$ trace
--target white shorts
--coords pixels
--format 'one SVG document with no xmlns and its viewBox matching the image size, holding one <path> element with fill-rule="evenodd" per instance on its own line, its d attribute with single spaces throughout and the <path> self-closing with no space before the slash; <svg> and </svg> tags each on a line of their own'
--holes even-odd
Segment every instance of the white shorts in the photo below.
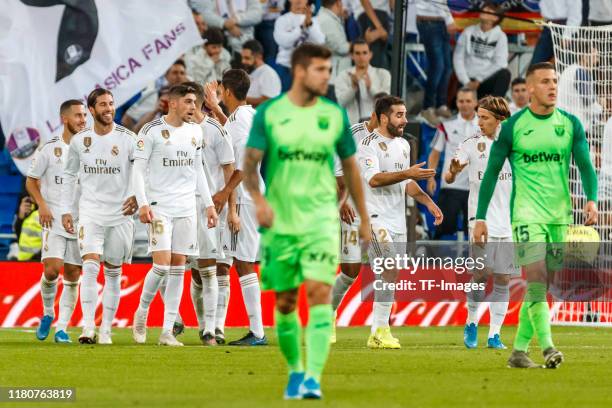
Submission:
<svg viewBox="0 0 612 408">
<path fill-rule="evenodd" d="M 341 224 L 340 263 L 352 263 L 356 264 L 363 263 L 359 236 L 360 219 L 355 219 L 353 223 L 349 224 L 342 221 Z"/>
<path fill-rule="evenodd" d="M 372 224 L 372 241 L 370 246 L 368 249 L 368 256 L 371 263 L 377 258 L 395 258 L 396 255 L 402 255 L 406 254 L 407 246 L 407 233 L 400 234 L 392 232 L 383 226 Z"/>
<path fill-rule="evenodd" d="M 114 266 L 119 266 L 125 263 L 131 263 L 132 253 L 134 242 L 134 236 L 135 226 L 132 219 L 128 219 L 123 223 L 118 225 L 105 227 L 91 222 L 87 222 L 79 224 L 78 233 L 78 240 L 81 256 L 88 254 L 100 254 L 101 260 L 105 261 Z"/>
<path fill-rule="evenodd" d="M 227 226 L 223 234 L 224 238 L 224 244 L 223 249 L 227 256 L 245 262 L 257 262 L 259 258 L 260 235 L 257 230 L 258 226 L 255 214 L 255 206 L 252 204 L 237 204 L 237 212 L 240 219 L 240 229 L 238 233 L 232 233 Z"/>
<path fill-rule="evenodd" d="M 205 215 L 205 208 L 204 203 L 200 196 L 197 196 L 197 239 L 199 251 L 198 259 L 217 259 L 219 252 L 218 226 L 212 228 L 208 228 L 208 221 Z"/>
<path fill-rule="evenodd" d="M 170 251 L 175 254 L 190 256 L 198 256 L 197 218 L 195 214 L 188 217 L 169 217 L 158 213 L 155 218 L 149 225 L 148 229 L 149 235 L 149 252 L 164 251 Z"/>
<path fill-rule="evenodd" d="M 65 264 L 78 265 L 82 265 L 82 261 L 79 249 L 79 245 L 76 239 L 67 238 L 50 230 L 43 230 L 41 260 L 44 260 L 48 258 L 55 258 L 62 259 Z"/>
<path fill-rule="evenodd" d="M 494 274 L 505 274 L 512 275 L 520 273 L 520 269 L 516 267 L 514 258 L 515 252 L 514 242 L 512 237 L 489 237 L 484 249 L 477 245 L 473 244 L 473 232 L 470 227 L 469 233 L 472 253 L 472 257 L 477 258 L 484 258 L 484 263 L 486 267 L 492 270 Z"/>
</svg>

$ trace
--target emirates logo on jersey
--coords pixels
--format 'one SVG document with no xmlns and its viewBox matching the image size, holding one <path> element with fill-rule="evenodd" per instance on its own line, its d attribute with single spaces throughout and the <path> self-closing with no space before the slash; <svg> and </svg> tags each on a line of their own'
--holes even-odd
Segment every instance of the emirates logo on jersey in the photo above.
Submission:
<svg viewBox="0 0 612 408">
<path fill-rule="evenodd" d="M 479 142 L 477 145 L 477 147 L 478 151 L 482 153 L 483 152 L 484 152 L 486 148 L 486 144 L 483 142 Z"/>
<path fill-rule="evenodd" d="M 114 145 L 111 150 L 111 154 L 114 156 L 117 156 L 119 153 L 119 149 L 117 145 Z"/>
<path fill-rule="evenodd" d="M 383 142 L 381 142 L 378 144 L 381 150 L 383 151 L 387 151 L 387 145 Z"/>
<path fill-rule="evenodd" d="M 87 153 L 89 153 L 89 147 L 91 146 L 92 142 L 92 141 L 91 137 L 87 136 L 83 138 L 83 143 L 85 147 L 86 148 L 84 152 Z"/>
</svg>

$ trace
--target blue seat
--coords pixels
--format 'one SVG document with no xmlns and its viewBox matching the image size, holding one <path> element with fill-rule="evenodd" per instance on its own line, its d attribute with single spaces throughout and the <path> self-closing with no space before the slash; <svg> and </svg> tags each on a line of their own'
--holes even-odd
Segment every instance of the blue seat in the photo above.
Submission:
<svg viewBox="0 0 612 408">
<path fill-rule="evenodd" d="M 0 194 L 20 194 L 22 190 L 23 186 L 23 176 L 19 175 L 0 175 Z"/>
</svg>

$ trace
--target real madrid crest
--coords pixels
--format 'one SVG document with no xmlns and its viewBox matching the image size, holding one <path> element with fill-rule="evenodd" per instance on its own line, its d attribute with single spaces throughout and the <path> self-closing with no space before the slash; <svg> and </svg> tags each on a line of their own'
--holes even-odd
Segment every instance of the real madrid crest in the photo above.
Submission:
<svg viewBox="0 0 612 408">
<path fill-rule="evenodd" d="M 143 150 L 144 148 L 144 141 L 143 139 L 139 139 L 137 143 L 137 147 L 139 150 Z"/>
<path fill-rule="evenodd" d="M 111 153 L 113 156 L 117 156 L 119 153 L 119 149 L 117 145 L 114 145 L 112 148 Z"/>
<path fill-rule="evenodd" d="M 387 145 L 383 142 L 381 142 L 378 144 L 381 150 L 383 151 L 387 151 Z"/>
<path fill-rule="evenodd" d="M 166 140 L 165 144 L 170 144 L 169 137 L 170 137 L 170 133 L 169 130 L 165 129 L 164 128 L 161 132 L 162 137 Z"/>
<path fill-rule="evenodd" d="M 401 150 L 403 151 L 403 156 L 406 158 L 404 159 L 408 159 L 408 154 L 406 150 Z"/>
<path fill-rule="evenodd" d="M 485 151 L 486 147 L 486 146 L 485 142 L 479 142 L 477 145 L 477 147 L 478 151 L 482 153 L 483 152 Z"/>
<path fill-rule="evenodd" d="M 195 137 L 192 137 L 191 142 L 192 145 L 195 149 L 196 145 L 196 141 Z"/>
<path fill-rule="evenodd" d="M 61 158 L 62 154 L 62 149 L 59 147 L 55 147 L 54 150 L 54 154 L 56 158 L 57 156 L 57 163 L 61 163 L 62 162 Z"/>
<path fill-rule="evenodd" d="M 89 153 L 90 152 L 89 147 L 91 146 L 92 142 L 92 141 L 91 137 L 87 136 L 83 138 L 83 143 L 85 147 L 86 148 L 84 152 L 87 153 Z"/>
</svg>

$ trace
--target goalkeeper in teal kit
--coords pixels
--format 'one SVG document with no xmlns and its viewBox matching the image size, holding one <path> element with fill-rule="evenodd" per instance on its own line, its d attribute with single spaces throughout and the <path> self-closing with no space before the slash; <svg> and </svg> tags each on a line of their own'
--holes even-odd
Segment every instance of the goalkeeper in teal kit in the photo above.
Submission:
<svg viewBox="0 0 612 408">
<path fill-rule="evenodd" d="M 492 146 L 489 162 L 480 189 L 474 234 L 475 242 L 485 242 L 487 237 L 486 218 L 487 209 L 492 196 L 500 169 L 507 157 L 512 168 L 513 178 L 513 191 L 510 204 L 513 234 L 517 249 L 517 261 L 524 268 L 527 279 L 527 289 L 519 315 L 519 324 L 512 353 L 507 366 L 515 368 L 531 368 L 542 367 L 532 362 L 527 353 L 530 341 L 535 335 L 542 350 L 547 368 L 555 368 L 563 362 L 563 354 L 555 348 L 552 340 L 550 322 L 550 313 L 546 297 L 547 273 L 553 271 L 561 264 L 562 250 L 568 225 L 573 223 L 569 179 L 569 168 L 572 156 L 579 170 L 587 202 L 584 208 L 585 225 L 595 224 L 597 220 L 597 177 L 590 158 L 588 145 L 582 125 L 576 117 L 555 107 L 557 98 L 557 76 L 553 64 L 539 63 L 530 67 L 527 72 L 527 87 L 531 98 L 530 105 L 517 113 L 503 123 L 499 138 Z"/>
</svg>

